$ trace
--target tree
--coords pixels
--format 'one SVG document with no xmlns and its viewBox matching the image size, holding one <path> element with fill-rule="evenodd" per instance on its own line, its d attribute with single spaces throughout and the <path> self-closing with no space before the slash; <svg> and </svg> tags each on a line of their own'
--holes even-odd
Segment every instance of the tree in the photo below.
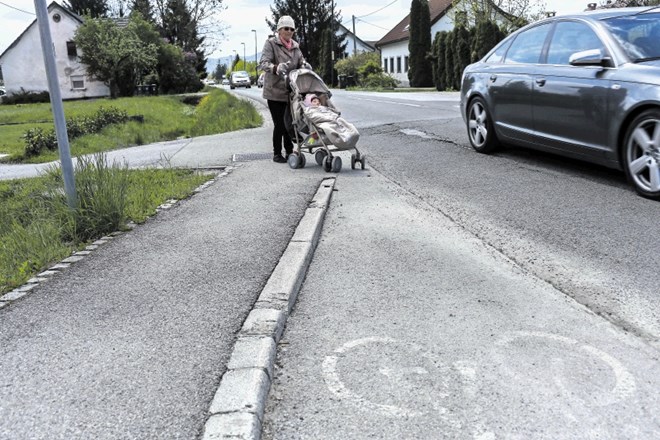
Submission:
<svg viewBox="0 0 660 440">
<path fill-rule="evenodd" d="M 187 56 L 181 48 L 177 46 L 169 44 L 163 44 L 159 52 L 158 59 L 158 83 L 160 91 L 164 93 L 178 93 L 195 92 L 204 87 L 195 70 L 195 57 Z"/>
<path fill-rule="evenodd" d="M 454 77 L 454 88 L 460 91 L 462 74 L 464 70 L 470 63 L 471 50 L 470 49 L 470 33 L 465 27 L 460 26 L 453 29 L 454 37 L 454 49 L 453 47 L 454 55 L 453 59 Z"/>
<path fill-rule="evenodd" d="M 454 80 L 453 57 L 454 37 L 453 32 L 448 32 L 445 41 L 444 54 L 441 54 L 443 57 L 445 76 L 445 90 L 453 88 Z"/>
<path fill-rule="evenodd" d="M 129 26 L 121 28 L 112 20 L 107 18 L 87 19 L 76 31 L 74 39 L 77 46 L 81 51 L 80 62 L 86 66 L 87 75 L 93 76 L 107 85 L 110 89 L 111 98 L 116 98 L 120 92 L 120 84 L 122 84 L 121 91 L 133 90 L 140 73 L 154 68 L 157 62 L 158 46 L 152 42 L 144 42 L 139 35 L 150 27 L 139 15 L 130 18 Z M 127 80 L 132 82 L 125 84 Z"/>
<path fill-rule="evenodd" d="M 64 2 L 64 6 L 76 14 L 88 16 L 93 18 L 106 17 L 109 11 L 107 0 L 68 0 Z"/>
<path fill-rule="evenodd" d="M 151 23 L 155 24 L 154 11 L 150 0 L 132 0 L 129 6 L 131 11 L 131 14 L 136 13 L 140 13 L 143 19 Z"/>
<path fill-rule="evenodd" d="M 447 31 L 437 32 L 434 43 L 434 64 L 435 66 L 433 70 L 434 74 L 434 83 L 437 90 L 442 91 L 447 90 L 447 78 L 445 58 L 446 47 L 446 43 L 448 35 Z"/>
<path fill-rule="evenodd" d="M 294 38 L 300 45 L 301 51 L 308 62 L 317 70 L 321 65 L 326 66 L 333 50 L 337 60 L 337 55 L 344 53 L 346 49 L 345 34 L 337 36 L 337 30 L 341 21 L 340 11 L 335 10 L 333 15 L 332 5 L 334 0 L 275 0 L 271 6 L 272 20 L 267 19 L 266 22 L 275 33 L 278 18 L 284 15 L 290 15 L 296 24 L 296 33 Z M 322 67 L 324 81 L 329 82 L 332 72 L 328 67 Z M 328 37 L 334 41 L 332 51 L 322 49 L 327 43 Z M 324 34 L 326 30 L 330 31 Z"/>
<path fill-rule="evenodd" d="M 655 6 L 660 5 L 660 0 L 619 0 L 611 1 L 601 0 L 600 5 L 601 8 L 629 7 L 646 6 Z"/>
<path fill-rule="evenodd" d="M 214 72 L 214 76 L 217 80 L 226 76 L 228 70 L 226 65 L 224 64 L 217 64 Z"/>
<path fill-rule="evenodd" d="M 409 35 L 409 65 L 408 78 L 412 87 L 428 87 L 433 85 L 431 64 L 428 56 L 431 50 L 431 37 L 430 12 L 427 0 L 412 0 L 411 5 Z"/>
<path fill-rule="evenodd" d="M 206 60 L 203 48 L 204 37 L 198 37 L 197 24 L 185 0 L 168 0 L 160 18 L 160 31 L 162 36 L 172 44 L 181 48 L 189 59 L 194 55 L 196 59 L 195 64 L 196 70 L 202 78 L 206 76 Z"/>
<path fill-rule="evenodd" d="M 538 0 L 454 0 L 453 5 L 456 11 L 460 11 L 465 15 L 460 18 L 465 21 L 464 25 L 468 28 L 475 26 L 481 21 L 489 21 L 501 24 L 501 27 L 508 33 L 529 23 L 537 20 L 545 16 L 545 2 Z"/>
</svg>

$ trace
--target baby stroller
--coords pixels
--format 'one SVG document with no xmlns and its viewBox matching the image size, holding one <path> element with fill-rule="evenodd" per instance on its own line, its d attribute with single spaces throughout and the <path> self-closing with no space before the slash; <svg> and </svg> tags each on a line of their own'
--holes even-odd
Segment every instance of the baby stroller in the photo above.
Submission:
<svg viewBox="0 0 660 440">
<path fill-rule="evenodd" d="M 287 77 L 287 82 L 289 93 L 288 107 L 290 111 L 285 113 L 285 126 L 291 138 L 296 144 L 293 152 L 288 156 L 288 163 L 291 169 L 302 168 L 306 165 L 306 160 L 302 150 L 306 149 L 311 155 L 315 150 L 315 159 L 318 165 L 323 167 L 326 172 L 340 172 L 342 165 L 341 157 L 332 154 L 334 152 L 354 149 L 355 153 L 351 154 L 351 168 L 355 169 L 358 162 L 362 170 L 366 169 L 366 156 L 361 154 L 356 146 L 360 134 L 355 127 L 340 117 L 340 113 L 330 99 L 332 94 L 320 77 L 311 70 L 302 68 L 290 71 Z M 322 107 L 312 108 L 304 105 L 305 95 L 313 94 L 319 97 Z"/>
</svg>

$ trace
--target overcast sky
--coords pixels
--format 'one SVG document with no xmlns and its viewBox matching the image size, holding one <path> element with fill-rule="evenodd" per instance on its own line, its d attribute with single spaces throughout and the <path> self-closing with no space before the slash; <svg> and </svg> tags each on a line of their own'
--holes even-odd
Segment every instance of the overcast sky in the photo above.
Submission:
<svg viewBox="0 0 660 440">
<path fill-rule="evenodd" d="M 243 58 L 243 43 L 245 43 L 245 55 L 248 60 L 252 60 L 255 53 L 255 29 L 257 50 L 261 51 L 265 38 L 270 31 L 264 19 L 270 18 L 270 0 L 225 0 L 226 9 L 220 13 L 220 18 L 226 27 L 225 38 L 221 40 L 219 50 L 209 56 L 216 58 L 231 55 L 236 51 Z M 336 0 L 335 8 L 341 11 L 343 24 L 352 30 L 352 16 L 357 17 L 355 30 L 358 37 L 366 41 L 377 41 L 410 12 L 410 0 Z M 4 51 L 25 29 L 35 18 L 34 0 L 0 0 L 0 54 Z M 583 10 L 590 0 L 544 0 L 548 10 L 554 10 L 560 13 Z M 52 0 L 38 0 L 48 4 Z"/>
</svg>

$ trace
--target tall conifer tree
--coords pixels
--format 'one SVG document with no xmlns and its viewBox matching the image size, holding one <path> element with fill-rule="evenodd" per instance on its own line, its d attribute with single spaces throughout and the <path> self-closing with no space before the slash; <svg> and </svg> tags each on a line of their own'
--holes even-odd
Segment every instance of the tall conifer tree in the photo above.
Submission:
<svg viewBox="0 0 660 440">
<path fill-rule="evenodd" d="M 431 63 L 428 57 L 431 51 L 431 35 L 430 12 L 427 0 L 412 0 L 411 5 L 409 35 L 409 65 L 408 78 L 412 87 L 429 87 L 433 85 L 432 70 Z"/>
</svg>

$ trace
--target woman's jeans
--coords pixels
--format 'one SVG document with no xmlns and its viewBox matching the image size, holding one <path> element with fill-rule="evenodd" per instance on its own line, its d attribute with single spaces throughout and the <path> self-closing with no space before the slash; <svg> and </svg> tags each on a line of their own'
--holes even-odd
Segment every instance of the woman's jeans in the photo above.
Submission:
<svg viewBox="0 0 660 440">
<path fill-rule="evenodd" d="M 273 136 L 273 149 L 274 155 L 282 155 L 282 146 L 288 156 L 293 150 L 293 143 L 285 127 L 284 118 L 285 112 L 288 111 L 288 103 L 286 102 L 268 100 L 268 105 L 274 125 Z"/>
</svg>

